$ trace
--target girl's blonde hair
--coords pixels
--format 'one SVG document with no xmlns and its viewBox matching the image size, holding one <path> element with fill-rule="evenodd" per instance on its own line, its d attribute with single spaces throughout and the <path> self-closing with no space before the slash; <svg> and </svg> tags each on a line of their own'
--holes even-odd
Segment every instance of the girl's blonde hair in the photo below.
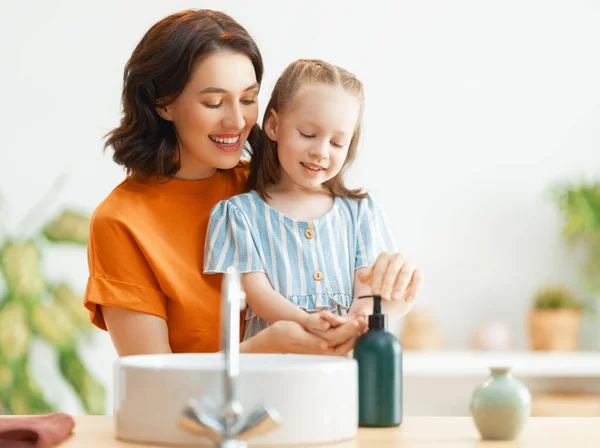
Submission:
<svg viewBox="0 0 600 448">
<path fill-rule="evenodd" d="M 360 189 L 350 189 L 345 186 L 344 177 L 348 169 L 355 159 L 357 154 L 360 137 L 364 105 L 364 98 L 363 85 L 354 74 L 342 68 L 320 60 L 310 59 L 300 59 L 290 64 L 283 72 L 277 81 L 264 114 L 262 126 L 264 143 L 258 148 L 254 149 L 250 163 L 250 171 L 248 183 L 248 189 L 256 190 L 263 199 L 267 198 L 266 190 L 270 185 L 275 185 L 280 181 L 281 167 L 277 153 L 277 143 L 268 138 L 264 130 L 272 110 L 280 114 L 289 105 L 300 87 L 310 84 L 320 84 L 342 87 L 345 92 L 355 95 L 360 102 L 359 116 L 356 125 L 343 166 L 337 175 L 323 184 L 333 195 L 360 199 L 369 196 Z"/>
</svg>

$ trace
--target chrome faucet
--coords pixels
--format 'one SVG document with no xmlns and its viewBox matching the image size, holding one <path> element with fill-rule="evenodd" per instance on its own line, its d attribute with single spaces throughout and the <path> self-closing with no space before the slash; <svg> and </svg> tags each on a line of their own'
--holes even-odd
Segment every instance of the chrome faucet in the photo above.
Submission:
<svg viewBox="0 0 600 448">
<path fill-rule="evenodd" d="M 208 410 L 204 410 L 202 405 L 196 400 L 190 400 L 179 422 L 179 426 L 194 434 L 206 436 L 213 441 L 218 448 L 243 448 L 247 446 L 245 440 L 251 437 L 268 433 L 280 425 L 281 417 L 276 408 L 272 406 L 260 406 L 244 416 L 242 406 L 238 399 L 236 390 L 239 373 L 240 306 L 245 299 L 241 284 L 241 276 L 234 267 L 228 267 L 223 277 L 221 307 L 222 320 L 221 345 L 224 357 L 224 374 L 223 378 L 224 402 L 219 413 L 215 415 Z"/>
</svg>

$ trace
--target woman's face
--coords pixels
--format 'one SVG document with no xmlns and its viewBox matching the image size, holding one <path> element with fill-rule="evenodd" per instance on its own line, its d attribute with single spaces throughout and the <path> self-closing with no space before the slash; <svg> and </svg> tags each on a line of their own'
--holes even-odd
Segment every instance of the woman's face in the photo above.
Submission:
<svg viewBox="0 0 600 448">
<path fill-rule="evenodd" d="M 227 51 L 220 51 L 209 56 L 196 65 L 188 82 L 181 94 L 170 105 L 156 108 L 162 118 L 173 122 L 176 131 L 181 157 L 181 167 L 176 177 L 184 179 L 200 179 L 209 177 L 218 169 L 228 169 L 238 165 L 244 145 L 252 128 L 256 123 L 258 116 L 258 105 L 257 100 L 259 87 L 251 60 L 244 54 Z"/>
</svg>

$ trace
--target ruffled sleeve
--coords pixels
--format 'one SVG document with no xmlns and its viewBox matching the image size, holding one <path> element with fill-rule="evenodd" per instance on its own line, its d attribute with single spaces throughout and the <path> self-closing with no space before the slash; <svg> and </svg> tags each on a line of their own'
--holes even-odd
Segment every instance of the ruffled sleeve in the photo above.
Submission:
<svg viewBox="0 0 600 448">
<path fill-rule="evenodd" d="M 224 273 L 228 267 L 235 266 L 240 273 L 259 272 L 265 272 L 260 252 L 256 243 L 246 216 L 231 200 L 224 200 L 216 204 L 211 211 L 205 247 L 204 264 L 204 273 Z"/>
</svg>

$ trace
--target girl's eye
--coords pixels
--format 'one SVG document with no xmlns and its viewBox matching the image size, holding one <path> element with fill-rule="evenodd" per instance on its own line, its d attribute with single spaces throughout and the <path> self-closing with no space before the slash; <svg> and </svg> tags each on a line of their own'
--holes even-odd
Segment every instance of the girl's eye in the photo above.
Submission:
<svg viewBox="0 0 600 448">
<path fill-rule="evenodd" d="M 203 103 L 205 107 L 213 109 L 219 108 L 222 104 L 222 102 L 218 102 L 220 103 Z"/>
<path fill-rule="evenodd" d="M 331 144 L 335 147 L 339 148 L 343 148 L 344 146 L 344 144 L 339 143 L 335 142 L 331 142 Z"/>
<path fill-rule="evenodd" d="M 306 138 L 313 138 L 316 136 L 313 134 L 306 134 L 300 131 L 298 131 L 301 135 L 302 136 Z"/>
</svg>

